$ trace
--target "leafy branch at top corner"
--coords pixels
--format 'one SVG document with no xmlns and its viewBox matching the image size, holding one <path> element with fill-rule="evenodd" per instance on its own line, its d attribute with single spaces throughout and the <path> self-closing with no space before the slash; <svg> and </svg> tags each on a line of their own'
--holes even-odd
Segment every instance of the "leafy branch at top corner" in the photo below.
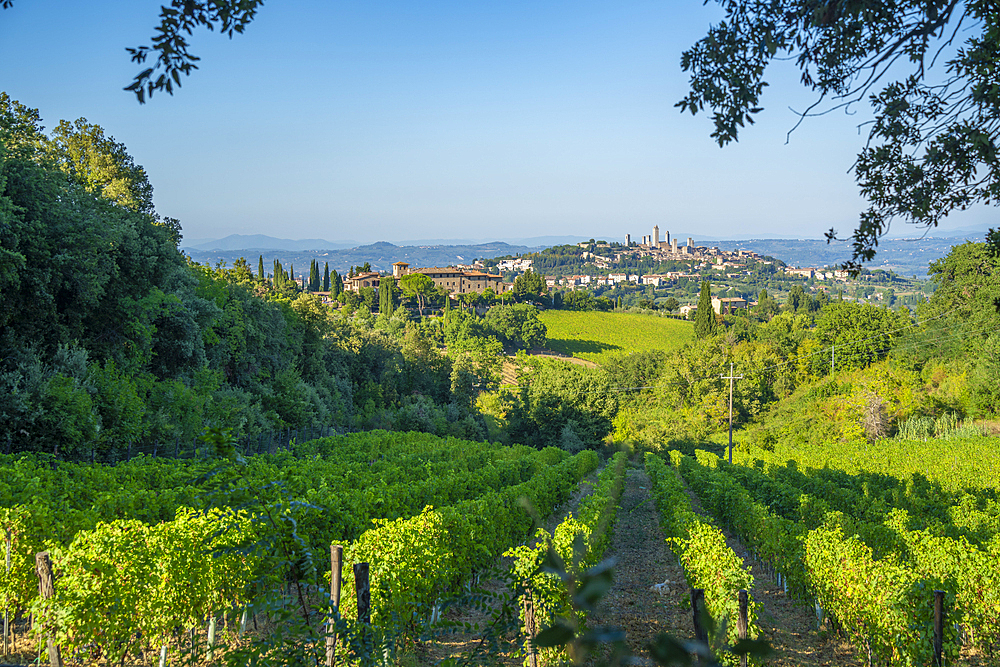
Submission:
<svg viewBox="0 0 1000 667">
<path fill-rule="evenodd" d="M 174 87 L 181 87 L 181 75 L 188 76 L 197 66 L 198 57 L 190 53 L 186 36 L 190 36 L 196 28 L 203 26 L 212 31 L 216 30 L 232 38 L 235 33 L 243 33 L 247 25 L 254 20 L 258 8 L 263 4 L 263 0 L 172 0 L 171 4 L 161 6 L 160 23 L 149 45 L 126 49 L 135 63 L 145 63 L 151 53 L 157 53 L 153 66 L 142 70 L 124 90 L 134 92 L 140 105 L 156 91 L 161 90 L 172 95 Z M 5 8 L 13 0 L 2 0 Z"/>
</svg>

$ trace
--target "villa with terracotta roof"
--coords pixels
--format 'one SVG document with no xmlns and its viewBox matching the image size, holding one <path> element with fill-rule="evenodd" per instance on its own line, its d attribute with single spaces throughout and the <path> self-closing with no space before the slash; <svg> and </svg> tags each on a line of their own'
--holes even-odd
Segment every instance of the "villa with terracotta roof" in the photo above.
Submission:
<svg viewBox="0 0 1000 667">
<path fill-rule="evenodd" d="M 393 266 L 393 277 L 397 279 L 409 274 L 418 273 L 426 275 L 431 278 L 436 286 L 445 288 L 452 294 L 458 294 L 482 291 L 489 288 L 498 293 L 504 290 L 504 284 L 500 275 L 494 275 L 476 270 L 461 269 L 454 267 L 434 267 L 410 269 L 407 262 L 395 262 Z"/>
</svg>

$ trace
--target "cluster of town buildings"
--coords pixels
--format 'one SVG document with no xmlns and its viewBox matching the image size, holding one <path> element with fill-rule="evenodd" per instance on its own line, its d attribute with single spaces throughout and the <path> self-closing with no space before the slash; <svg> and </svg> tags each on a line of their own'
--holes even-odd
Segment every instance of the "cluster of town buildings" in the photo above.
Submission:
<svg viewBox="0 0 1000 667">
<path fill-rule="evenodd" d="M 443 287 L 452 295 L 483 291 L 490 288 L 498 293 L 504 291 L 505 286 L 500 275 L 493 275 L 473 267 L 444 267 L 411 268 L 407 262 L 395 262 L 393 266 L 392 277 L 398 280 L 409 274 L 423 274 L 431 278 L 436 287 Z M 378 288 L 380 280 L 383 276 L 378 272 L 368 271 L 344 277 L 344 289 L 356 292 L 365 287 Z"/>
<path fill-rule="evenodd" d="M 724 251 L 716 247 L 694 245 L 694 240 L 688 237 L 684 246 L 666 230 L 662 240 L 658 225 L 654 225 L 651 235 L 643 235 L 641 243 L 633 242 L 630 235 L 626 233 L 623 245 L 615 245 L 613 252 L 596 253 L 588 250 L 582 257 L 601 269 L 609 270 L 606 275 L 581 275 L 544 278 L 549 289 L 603 286 L 612 286 L 624 283 L 646 286 L 663 287 L 681 278 L 699 278 L 697 271 L 706 268 L 736 272 L 728 275 L 734 277 L 747 270 L 746 264 L 751 261 L 760 262 L 766 261 L 755 252 L 747 250 Z M 412 268 L 405 262 L 393 263 L 392 276 L 397 280 L 411 274 L 419 273 L 429 276 L 436 286 L 444 288 L 453 295 L 484 291 L 491 288 L 496 294 L 511 289 L 512 285 L 503 283 L 502 275 L 487 273 L 481 261 L 465 266 Z M 686 260 L 701 260 L 688 270 L 644 275 L 610 272 L 614 263 L 621 261 L 625 257 L 651 257 L 657 261 Z M 787 268 L 786 273 L 808 279 L 831 280 L 847 280 L 847 271 L 809 268 Z M 356 292 L 365 287 L 377 288 L 383 274 L 370 271 L 344 277 L 344 289 Z M 522 273 L 532 269 L 533 261 L 530 257 L 500 260 L 496 267 L 501 274 L 507 272 Z M 713 309 L 721 313 L 754 305 L 738 298 L 713 299 Z M 587 242 L 578 244 L 581 248 L 612 249 L 612 245 L 604 241 L 593 243 Z"/>
</svg>

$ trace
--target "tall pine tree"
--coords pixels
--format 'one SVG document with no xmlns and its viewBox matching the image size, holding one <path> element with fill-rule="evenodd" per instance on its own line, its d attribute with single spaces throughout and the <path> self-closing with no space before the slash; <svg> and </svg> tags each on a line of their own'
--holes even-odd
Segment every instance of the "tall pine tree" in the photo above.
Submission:
<svg viewBox="0 0 1000 667">
<path fill-rule="evenodd" d="M 331 288 L 330 271 L 328 262 L 326 262 L 325 265 L 323 281 L 323 292 L 329 292 Z"/>
<path fill-rule="evenodd" d="M 260 255 L 258 265 L 258 282 L 264 282 L 265 278 L 264 273 L 264 267 L 262 255 Z"/>
</svg>

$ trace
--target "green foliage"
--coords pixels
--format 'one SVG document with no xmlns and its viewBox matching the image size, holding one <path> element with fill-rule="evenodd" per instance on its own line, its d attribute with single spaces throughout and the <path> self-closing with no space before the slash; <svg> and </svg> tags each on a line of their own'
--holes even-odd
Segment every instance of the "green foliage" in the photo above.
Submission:
<svg viewBox="0 0 1000 667">
<path fill-rule="evenodd" d="M 545 347 L 547 330 L 545 325 L 539 318 L 538 310 L 534 306 L 526 304 L 513 304 L 492 306 L 486 313 L 484 321 L 498 336 L 508 350 L 539 348 Z"/>
<path fill-rule="evenodd" d="M 105 135 L 103 129 L 81 117 L 72 124 L 63 120 L 53 129 L 50 139 L 41 145 L 43 159 L 48 160 L 90 192 L 131 211 L 149 214 L 153 212 L 152 195 L 153 189 L 143 168 L 135 164 L 124 145 Z"/>
<path fill-rule="evenodd" d="M 546 287 L 543 276 L 539 275 L 530 269 L 515 278 L 512 290 L 514 297 L 519 301 L 539 301 L 546 292 Z"/>
<path fill-rule="evenodd" d="M 417 299 L 420 310 L 424 310 L 427 299 L 436 294 L 436 287 L 433 281 L 429 276 L 419 273 L 412 273 L 404 276 L 399 280 L 399 285 L 404 295 L 408 297 Z"/>
<path fill-rule="evenodd" d="M 597 566 L 610 541 L 627 464 L 627 454 L 619 451 L 601 473 L 593 492 L 581 502 L 575 517 L 571 514 L 558 524 L 551 534 L 543 528 L 536 529 L 534 546 L 521 545 L 503 554 L 512 559 L 512 576 L 531 596 L 535 611 L 536 622 L 544 628 L 538 641 L 545 646 L 545 633 L 552 634 L 556 628 L 572 637 L 584 624 L 589 606 L 580 610 L 579 600 L 574 600 L 576 591 L 564 584 L 586 577 L 586 571 Z M 565 655 L 560 651 L 542 649 L 541 664 L 558 664 Z M 569 657 L 579 658 L 580 647 L 570 647 Z"/>
<path fill-rule="evenodd" d="M 956 499 L 918 474 L 906 481 L 889 475 L 866 473 L 848 474 L 827 468 L 801 470 L 792 462 L 780 465 L 746 459 L 753 467 L 731 466 L 706 452 L 698 452 L 698 461 L 672 453 L 681 475 L 706 509 L 782 575 L 792 594 L 816 599 L 818 613 L 832 616 L 854 643 L 858 653 L 891 665 L 925 664 L 931 659 L 931 590 L 945 590 L 948 617 L 965 628 L 971 640 L 989 653 L 999 642 L 994 620 L 1000 611 L 996 590 L 982 583 L 1000 568 L 995 543 L 996 525 L 979 534 L 984 546 L 971 545 L 964 534 L 954 538 L 940 534 L 956 530 L 941 524 L 942 515 L 977 514 L 975 494 L 961 493 L 961 503 L 949 508 Z M 945 624 L 945 652 L 954 658 L 959 648 L 954 625 Z M 914 530 L 914 523 L 923 523 L 929 528 Z M 903 504 L 914 512 L 899 509 Z"/>
<path fill-rule="evenodd" d="M 694 333 L 696 338 L 701 339 L 707 338 L 717 333 L 718 327 L 712 303 L 711 286 L 709 280 L 704 280 L 701 285 L 699 300 L 695 317 Z"/>
<path fill-rule="evenodd" d="M 816 340 L 823 346 L 833 345 L 836 353 L 835 362 L 838 368 L 851 369 L 864 368 L 886 357 L 898 339 L 911 324 L 909 318 L 886 308 L 878 308 L 870 305 L 850 302 L 833 302 L 823 308 L 817 319 L 815 333 Z"/>
<path fill-rule="evenodd" d="M 508 395 L 507 430 L 510 440 L 539 447 L 559 444 L 565 441 L 576 445 L 577 438 L 589 449 L 598 448 L 611 429 L 613 418 L 619 407 L 617 394 L 609 390 L 608 378 L 605 374 L 588 370 L 556 360 L 534 361 L 522 375 L 520 393 L 516 396 Z M 565 431 L 568 425 L 575 437 L 569 438 Z"/>
<path fill-rule="evenodd" d="M 894 3 L 866 0 L 826 6 L 744 2 L 724 3 L 725 17 L 681 57 L 682 68 L 691 73 L 690 91 L 677 106 L 694 114 L 708 107 L 713 113 L 714 137 L 721 146 L 737 139 L 740 130 L 760 112 L 767 65 L 776 60 L 795 60 L 803 85 L 817 93 L 817 105 L 830 98 L 832 109 L 869 99 L 875 114 L 866 142 L 854 166 L 859 188 L 870 203 L 853 234 L 853 267 L 874 257 L 880 236 L 896 218 L 924 226 L 935 226 L 947 213 L 981 202 L 993 202 L 1000 175 L 997 159 L 997 137 L 985 128 L 996 127 L 998 116 L 991 65 L 997 58 L 1000 42 L 996 31 L 997 11 L 995 3 L 980 0 L 964 3 L 905 1 Z M 941 53 L 959 33 L 965 41 L 947 57 Z"/>
<path fill-rule="evenodd" d="M 118 520 L 78 533 L 67 547 L 51 551 L 59 582 L 54 599 L 34 602 L 32 610 L 36 617 L 50 619 L 36 631 L 50 631 L 61 649 L 79 657 L 104 656 L 118 662 L 138 649 L 151 652 L 167 642 L 176 628 L 200 627 L 203 618 L 222 608 L 238 605 L 253 577 L 258 555 L 234 552 L 231 548 L 250 540 L 250 524 L 245 515 L 217 510 L 205 514 L 181 509 L 174 521 L 149 526 L 134 520 Z"/>
<path fill-rule="evenodd" d="M 744 568 L 742 560 L 729 548 L 720 530 L 694 513 L 680 478 L 655 454 L 647 452 L 645 462 L 652 486 L 651 491 L 661 515 L 661 522 L 671 547 L 683 566 L 688 583 L 693 588 L 704 589 L 707 612 L 715 619 L 726 619 L 726 623 L 719 628 L 728 631 L 728 643 L 735 644 L 737 640 L 738 593 L 740 589 L 749 591 L 753 586 L 753 576 Z M 756 638 L 759 632 L 756 623 L 755 605 L 751 596 L 748 608 L 748 637 Z M 672 452 L 671 458 L 680 460 L 679 452 Z"/>
<path fill-rule="evenodd" d="M 380 279 L 379 286 L 379 310 L 380 314 L 388 314 L 393 312 L 396 307 L 396 293 L 397 291 L 395 278 L 389 277 L 385 277 Z"/>
</svg>

